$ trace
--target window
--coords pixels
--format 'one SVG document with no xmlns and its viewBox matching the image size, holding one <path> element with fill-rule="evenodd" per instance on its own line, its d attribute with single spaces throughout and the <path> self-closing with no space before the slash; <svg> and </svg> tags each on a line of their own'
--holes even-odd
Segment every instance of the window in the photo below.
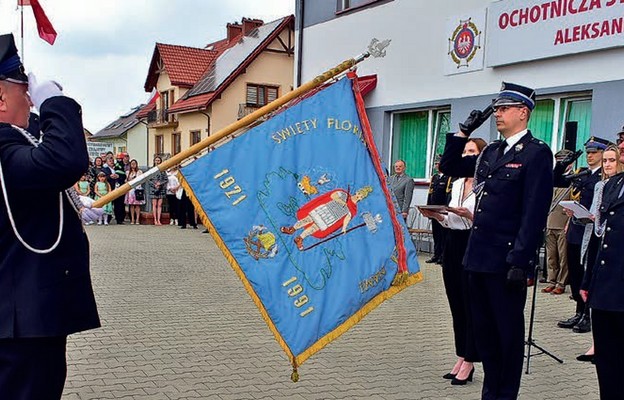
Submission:
<svg viewBox="0 0 624 400">
<path fill-rule="evenodd" d="M 172 153 L 173 155 L 178 154 L 181 150 L 181 135 L 179 132 L 177 132 L 172 133 Z"/>
<path fill-rule="evenodd" d="M 261 85 L 251 84 L 247 84 L 247 89 L 246 100 L 247 106 L 256 107 L 260 107 L 265 105 L 277 99 L 278 95 L 278 87 L 274 86 Z"/>
<path fill-rule="evenodd" d="M 564 99 L 561 104 L 561 114 L 562 122 L 559 131 L 560 143 L 563 143 L 563 139 L 565 132 L 565 122 L 575 121 L 578 123 L 577 127 L 576 150 L 584 149 L 584 143 L 590 138 L 591 112 L 592 103 L 591 101 L 591 97 L 581 97 L 577 98 Z M 586 159 L 585 157 L 580 157 L 577 163 L 577 166 L 587 166 Z"/>
<path fill-rule="evenodd" d="M 165 153 L 164 152 L 164 139 L 163 135 L 156 135 L 155 138 L 155 152 L 157 155 Z"/>
<path fill-rule="evenodd" d="M 543 100 L 537 100 L 535 108 L 531 113 L 531 116 L 529 120 L 528 128 L 531 132 L 533 136 L 541 140 L 550 145 L 552 145 L 553 139 L 553 126 L 555 106 L 555 101 L 552 99 L 545 99 Z"/>
<path fill-rule="evenodd" d="M 567 122 L 576 121 L 578 125 L 576 144 L 576 149 L 584 149 L 583 145 L 590 138 L 591 110 L 591 105 L 592 101 L 590 93 L 571 94 L 537 100 L 535 109 L 532 111 L 528 127 L 533 135 L 542 140 L 550 146 L 553 152 L 555 152 L 564 147 L 565 126 Z M 577 166 L 582 166 L 586 165 L 585 157 L 581 157 L 578 162 Z"/>
<path fill-rule="evenodd" d="M 398 113 L 393 116 L 391 166 L 398 158 L 406 161 L 406 173 L 410 176 L 417 179 L 426 179 L 431 175 L 433 167 L 433 159 L 436 154 L 441 154 L 445 146 L 446 136 L 450 129 L 450 109 L 435 109 L 404 113 Z"/>
<path fill-rule="evenodd" d="M 201 131 L 199 130 L 195 130 L 197 131 L 190 131 L 190 144 L 191 146 L 201 141 Z"/>
<path fill-rule="evenodd" d="M 174 94 L 174 90 L 172 89 L 166 91 L 160 92 L 160 115 L 159 122 L 175 122 L 175 117 L 173 114 L 169 114 L 168 111 L 169 107 L 175 103 Z"/>
<path fill-rule="evenodd" d="M 336 0 L 336 11 L 337 13 L 349 10 L 354 9 L 378 2 L 382 2 L 382 0 Z"/>
</svg>

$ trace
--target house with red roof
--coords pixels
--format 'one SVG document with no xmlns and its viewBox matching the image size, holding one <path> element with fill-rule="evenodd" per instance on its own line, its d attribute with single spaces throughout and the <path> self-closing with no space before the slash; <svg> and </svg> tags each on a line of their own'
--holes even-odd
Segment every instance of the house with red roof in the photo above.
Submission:
<svg viewBox="0 0 624 400">
<path fill-rule="evenodd" d="M 267 23 L 257 19 L 243 18 L 241 23 L 227 23 L 227 37 L 201 48 L 156 43 L 144 87 L 146 92 L 154 92 L 153 100 L 138 113 L 136 118 L 146 122 L 148 129 L 148 154 L 169 157 L 187 148 L 293 89 L 294 59 L 294 16 L 290 15 Z"/>
</svg>

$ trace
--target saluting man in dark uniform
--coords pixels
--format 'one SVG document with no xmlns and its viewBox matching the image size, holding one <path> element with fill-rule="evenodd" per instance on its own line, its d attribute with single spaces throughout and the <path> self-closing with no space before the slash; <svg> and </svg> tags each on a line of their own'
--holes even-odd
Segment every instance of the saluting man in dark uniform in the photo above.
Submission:
<svg viewBox="0 0 624 400">
<path fill-rule="evenodd" d="M 534 268 L 536 252 L 542 241 L 553 190 L 553 156 L 548 146 L 531 135 L 527 128 L 528 121 L 535 104 L 535 93 L 531 88 L 504 82 L 503 87 L 492 105 L 498 130 L 505 140 L 498 140 L 486 147 L 478 160 L 474 157 L 462 157 L 462 151 L 468 136 L 489 117 L 491 108 L 481 111 L 473 110 L 464 124 L 460 124 L 460 133 L 448 135 L 446 146 L 441 162 L 441 169 L 452 176 L 465 177 L 475 175 L 474 191 L 478 192 L 473 225 L 463 263 L 467 272 L 477 349 L 482 359 L 485 374 L 481 399 L 516 399 L 519 391 L 524 355 L 524 308 L 526 300 L 527 272 Z"/>
<path fill-rule="evenodd" d="M 596 365 L 600 391 L 600 399 L 605 400 L 615 400 L 622 399 L 623 393 L 621 380 L 624 367 L 624 255 L 622 249 L 622 237 L 624 237 L 624 172 L 610 178 L 604 187 L 599 216 L 595 222 L 603 232 L 603 236 L 593 268 L 589 263 L 582 286 L 585 290 L 582 294 L 588 302 L 592 312 L 593 335 L 595 350 L 594 360 Z"/>
<path fill-rule="evenodd" d="M 66 376 L 66 338 L 69 334 L 100 326 L 89 273 L 89 245 L 79 215 L 64 191 L 77 181 L 87 168 L 88 158 L 82 124 L 80 106 L 72 99 L 65 97 L 57 84 L 50 81 L 37 83 L 34 76 L 26 77 L 12 35 L 0 35 L 0 182 L 4 191 L 0 198 L 0 399 L 61 399 Z M 27 132 L 31 104 L 38 108 L 43 137 L 41 142 Z"/>
<path fill-rule="evenodd" d="M 576 223 L 572 217 L 568 224 L 566 236 L 567 245 L 568 275 L 572 296 L 576 303 L 575 315 L 565 320 L 559 321 L 557 325 L 562 328 L 572 329 L 577 333 L 585 333 L 591 331 L 591 321 L 589 311 L 579 293 L 584 271 L 584 263 L 580 256 L 585 225 Z M 602 138 L 592 137 L 584 144 L 587 159 L 588 167 L 577 170 L 574 178 L 570 180 L 560 175 L 555 175 L 555 186 L 560 187 L 572 186 L 571 191 L 571 199 L 577 201 L 589 210 L 593 201 L 595 185 L 602 179 L 602 153 L 610 142 Z M 567 213 L 572 216 L 571 212 Z"/>
<path fill-rule="evenodd" d="M 436 155 L 434 159 L 434 164 L 436 172 L 431 178 L 427 200 L 427 205 L 448 205 L 450 199 L 450 195 L 452 187 L 452 178 L 439 169 L 440 155 Z M 443 227 L 437 220 L 432 218 L 432 233 L 434 245 L 434 250 L 433 255 L 430 259 L 426 260 L 426 263 L 434 263 L 441 264 L 443 252 L 443 248 L 447 231 L 447 228 Z"/>
</svg>

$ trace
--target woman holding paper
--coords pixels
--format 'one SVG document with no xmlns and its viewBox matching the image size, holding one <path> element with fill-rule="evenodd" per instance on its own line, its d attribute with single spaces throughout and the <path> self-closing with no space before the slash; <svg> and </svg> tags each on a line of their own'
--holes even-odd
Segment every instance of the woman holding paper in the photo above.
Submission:
<svg viewBox="0 0 624 400">
<path fill-rule="evenodd" d="M 619 159 L 619 150 L 615 145 L 611 145 L 603 152 L 602 167 L 602 180 L 595 185 L 593 201 L 590 210 L 590 222 L 586 224 L 581 250 L 581 258 L 584 262 L 586 272 L 581 286 L 580 295 L 586 303 L 593 269 L 600 246 L 600 242 L 605 230 L 605 222 L 601 217 L 600 210 L 602 203 L 604 187 L 610 178 L 624 170 L 624 166 Z M 576 358 L 580 361 L 594 361 L 594 346 L 592 345 L 585 353 Z"/>
<path fill-rule="evenodd" d="M 440 222 L 444 227 L 449 228 L 445 243 L 442 261 L 443 279 L 453 321 L 453 325 L 456 354 L 458 358 L 450 373 L 445 374 L 442 378 L 451 379 L 452 385 L 464 385 L 467 381 L 471 381 L 474 373 L 474 362 L 480 361 L 476 348 L 472 331 L 466 276 L 462 263 L 472 225 L 476 196 L 473 190 L 473 178 L 462 178 L 454 181 L 447 215 L 429 210 L 420 210 L 425 217 L 433 218 Z M 483 139 L 475 138 L 467 141 L 464 149 L 463 156 L 479 155 L 487 144 Z"/>
<path fill-rule="evenodd" d="M 580 294 L 588 303 L 592 311 L 592 326 L 595 349 L 595 360 L 600 390 L 600 396 L 604 399 L 621 398 L 621 378 L 624 355 L 624 297 L 624 258 L 621 251 L 621 239 L 624 232 L 624 211 L 621 207 L 624 203 L 624 174 L 619 174 L 624 168 L 619 159 L 619 154 L 615 146 L 610 146 L 604 151 L 603 166 L 608 179 L 603 184 L 602 194 L 596 207 L 592 206 L 594 213 L 594 233 L 601 238 L 595 259 L 589 258 L 581 288 Z"/>
</svg>

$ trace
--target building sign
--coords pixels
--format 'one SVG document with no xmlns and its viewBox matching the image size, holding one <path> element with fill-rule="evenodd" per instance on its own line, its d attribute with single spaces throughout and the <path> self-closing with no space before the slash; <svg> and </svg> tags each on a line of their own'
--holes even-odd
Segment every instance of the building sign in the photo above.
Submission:
<svg viewBox="0 0 624 400">
<path fill-rule="evenodd" d="M 520 62 L 624 46 L 624 0 L 505 0 L 491 3 L 488 10 L 488 25 L 487 66 L 492 67 Z"/>
<path fill-rule="evenodd" d="M 484 61 L 483 63 L 484 53 L 483 49 L 484 35 L 484 31 L 486 24 L 486 11 L 482 10 L 474 13 L 449 18 L 446 23 L 448 38 L 448 47 L 445 65 L 445 74 L 449 75 L 480 70 L 483 69 Z"/>
<path fill-rule="evenodd" d="M 105 154 L 110 151 L 113 152 L 113 145 L 114 144 L 110 143 L 87 141 L 87 148 L 90 159 L 94 159 L 99 156 Z"/>
</svg>

